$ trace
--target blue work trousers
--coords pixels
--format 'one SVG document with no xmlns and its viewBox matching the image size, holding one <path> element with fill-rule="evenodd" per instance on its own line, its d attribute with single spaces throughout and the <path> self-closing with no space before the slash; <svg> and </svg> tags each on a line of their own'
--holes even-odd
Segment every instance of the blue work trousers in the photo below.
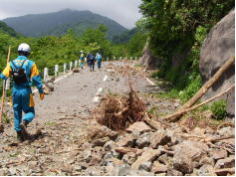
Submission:
<svg viewBox="0 0 236 177">
<path fill-rule="evenodd" d="M 31 122 L 34 118 L 35 116 L 35 112 L 34 107 L 30 107 L 30 100 L 31 88 L 25 87 L 21 88 L 13 88 L 13 94 L 12 92 L 13 97 L 13 101 L 14 119 L 14 128 L 17 132 L 21 131 L 21 129 L 20 125 L 22 121 L 22 112 L 24 112 L 25 113 L 23 117 L 23 121 Z"/>
<path fill-rule="evenodd" d="M 97 62 L 97 66 L 100 70 L 102 64 L 102 60 L 98 60 Z"/>
</svg>

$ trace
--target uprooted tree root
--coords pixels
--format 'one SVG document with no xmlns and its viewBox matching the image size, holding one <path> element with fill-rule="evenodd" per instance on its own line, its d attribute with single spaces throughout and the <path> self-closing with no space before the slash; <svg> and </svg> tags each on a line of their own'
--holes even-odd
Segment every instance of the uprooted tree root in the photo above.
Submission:
<svg viewBox="0 0 236 177">
<path fill-rule="evenodd" d="M 113 130 L 123 130 L 129 126 L 131 124 L 132 124 L 137 121 L 142 121 L 145 115 L 145 110 L 146 110 L 144 102 L 140 99 L 135 91 L 130 86 L 130 91 L 128 96 L 123 96 L 121 97 L 112 95 L 108 95 L 103 99 L 98 107 L 94 112 L 94 116 L 99 124 L 104 125 Z"/>
</svg>

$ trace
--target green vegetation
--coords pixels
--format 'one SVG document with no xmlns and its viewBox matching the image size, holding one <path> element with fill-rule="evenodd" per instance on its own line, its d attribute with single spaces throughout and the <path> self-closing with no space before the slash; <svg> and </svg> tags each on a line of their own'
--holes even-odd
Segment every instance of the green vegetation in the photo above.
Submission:
<svg viewBox="0 0 236 177">
<path fill-rule="evenodd" d="M 224 100 L 220 100 L 218 101 L 217 101 L 213 103 L 212 104 L 210 107 L 210 109 L 212 112 L 214 116 L 217 120 L 221 120 L 225 118 L 227 116 L 226 107 L 226 101 Z"/>
<path fill-rule="evenodd" d="M 179 96 L 184 101 L 191 97 L 201 86 L 202 82 L 199 72 L 199 65 L 200 49 L 204 39 L 211 28 L 232 9 L 234 8 L 234 1 L 232 0 L 225 1 L 221 0 L 212 1 L 198 0 L 182 1 L 184 0 L 142 0 L 142 3 L 140 7 L 141 11 L 144 15 L 142 22 L 144 28 L 149 31 L 150 43 L 150 48 L 155 55 L 162 59 L 161 63 L 160 70 L 155 76 L 162 78 L 172 83 L 174 91 L 170 91 Z"/>
<path fill-rule="evenodd" d="M 18 32 L 17 34 L 15 30 L 11 28 L 5 23 L 1 21 L 0 22 L 0 32 L 4 32 L 9 35 L 16 37 L 19 37 L 19 35 Z"/>
<path fill-rule="evenodd" d="M 20 43 L 24 42 L 29 43 L 32 49 L 32 52 L 29 58 L 35 61 L 38 66 L 40 71 L 42 72 L 44 67 L 48 67 L 51 73 L 55 64 L 63 65 L 64 63 L 68 63 L 71 61 L 77 60 L 81 49 L 86 53 L 90 52 L 95 53 L 99 51 L 103 56 L 111 58 L 114 56 L 136 56 L 141 55 L 141 52 L 146 39 L 145 38 L 145 34 L 136 33 L 127 43 L 121 44 L 114 44 L 107 39 L 108 27 L 101 25 L 96 28 L 88 28 L 81 36 L 77 36 L 72 29 L 68 30 L 66 34 L 58 37 L 54 36 L 48 36 L 37 38 L 28 37 L 11 35 L 10 33 L 4 32 L 0 30 L 0 70 L 2 71 L 6 64 L 6 59 L 8 51 L 8 46 L 12 45 L 11 60 L 17 57 L 17 47 Z M 12 30 L 9 26 L 10 31 Z"/>
</svg>

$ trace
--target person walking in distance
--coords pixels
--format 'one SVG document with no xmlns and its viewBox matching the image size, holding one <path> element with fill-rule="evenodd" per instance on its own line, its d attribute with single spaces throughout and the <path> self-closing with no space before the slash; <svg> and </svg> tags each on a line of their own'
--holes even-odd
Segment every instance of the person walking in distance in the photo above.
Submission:
<svg viewBox="0 0 236 177">
<path fill-rule="evenodd" d="M 92 53 L 88 53 L 87 57 L 85 58 L 87 58 L 87 62 L 90 69 L 90 71 L 94 71 L 95 59 L 94 55 Z"/>
<path fill-rule="evenodd" d="M 81 50 L 80 52 L 80 56 L 79 60 L 80 64 L 80 68 L 83 69 L 84 68 L 85 56 L 84 52 Z"/>
<path fill-rule="evenodd" d="M 27 58 L 30 54 L 31 50 L 29 45 L 25 43 L 21 43 L 18 48 L 18 52 L 19 56 L 8 64 L 7 65 L 0 76 L 1 79 L 6 79 L 12 76 L 13 80 L 13 89 L 12 89 L 14 117 L 14 128 L 17 134 L 17 139 L 21 142 L 29 138 L 29 134 L 28 134 L 26 129 L 28 125 L 35 117 L 34 101 L 32 93 L 31 86 L 36 86 L 38 90 L 40 95 L 40 99 L 43 100 L 44 98 L 44 94 L 43 85 L 36 64 L 32 61 Z M 25 112 L 24 116 L 22 116 L 22 112 Z"/>
<path fill-rule="evenodd" d="M 102 61 L 102 57 L 100 53 L 96 53 L 96 58 L 95 56 L 97 63 L 98 70 L 99 69 L 101 69 Z"/>
</svg>

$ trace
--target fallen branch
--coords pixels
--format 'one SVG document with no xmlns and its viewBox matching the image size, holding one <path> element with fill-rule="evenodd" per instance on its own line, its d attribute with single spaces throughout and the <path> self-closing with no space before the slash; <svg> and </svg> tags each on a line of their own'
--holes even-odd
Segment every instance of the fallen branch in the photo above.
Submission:
<svg viewBox="0 0 236 177">
<path fill-rule="evenodd" d="M 165 120 L 172 122 L 176 121 L 180 118 L 179 117 L 188 112 L 196 109 L 216 99 L 220 97 L 228 92 L 235 87 L 235 85 L 231 85 L 228 89 L 223 92 L 222 92 L 211 98 L 199 104 L 187 109 L 177 111 L 177 112 L 171 115 L 169 115 L 163 118 Z"/>
<path fill-rule="evenodd" d="M 228 139 L 234 138 L 236 136 L 232 135 L 231 136 L 216 138 L 211 138 L 206 140 L 206 142 L 212 142 L 212 143 L 223 140 Z"/>
<path fill-rule="evenodd" d="M 215 82 L 219 80 L 219 79 L 223 74 L 230 66 L 234 64 L 235 60 L 235 57 L 231 57 L 231 58 L 227 60 L 221 68 L 216 72 L 212 78 L 208 80 L 194 96 L 178 110 L 177 113 L 167 117 L 167 120 L 169 117 L 170 121 L 177 121 L 182 115 L 182 114 L 186 112 L 185 110 L 189 108 L 197 102 L 212 86 Z"/>
<path fill-rule="evenodd" d="M 126 147 L 118 147 L 114 149 L 116 150 L 115 151 L 122 154 L 126 154 L 132 152 L 138 154 L 140 154 L 144 151 L 141 149 Z"/>
<path fill-rule="evenodd" d="M 183 105 L 181 109 L 185 109 L 190 107 L 196 103 L 208 90 L 210 88 L 211 88 L 214 83 L 219 80 L 219 79 L 230 66 L 233 65 L 235 61 L 235 57 L 232 57 L 228 59 L 214 75 L 211 79 L 209 79 L 195 95 L 195 96 L 191 98 L 188 102 Z"/>
</svg>

